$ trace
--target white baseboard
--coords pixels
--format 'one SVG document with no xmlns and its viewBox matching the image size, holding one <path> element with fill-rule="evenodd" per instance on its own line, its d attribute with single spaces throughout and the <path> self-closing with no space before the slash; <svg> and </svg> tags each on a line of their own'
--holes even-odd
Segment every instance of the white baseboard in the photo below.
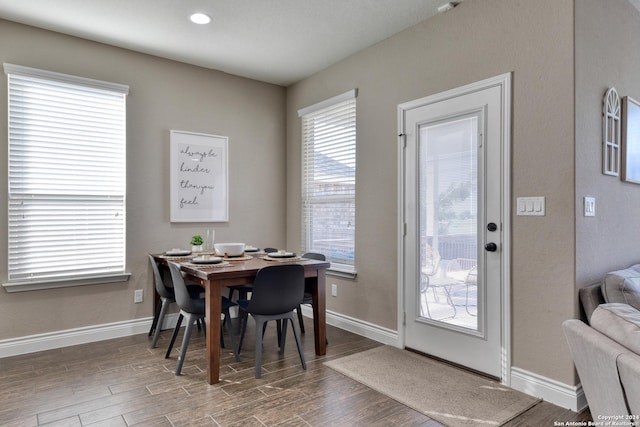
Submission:
<svg viewBox="0 0 640 427">
<path fill-rule="evenodd" d="M 6 357 L 65 347 L 75 345 L 93 342 L 144 333 L 148 332 L 153 318 L 142 318 L 133 320 L 92 326 L 27 336 L 3 340 L 0 341 L 0 357 Z"/>
<path fill-rule="evenodd" d="M 0 358 L 77 345 L 144 333 L 148 333 L 152 322 L 152 317 L 92 326 L 21 337 L 9 339 L 0 340 Z M 173 329 L 177 323 L 178 313 L 166 314 L 162 329 Z"/>
<path fill-rule="evenodd" d="M 574 386 L 568 385 L 516 367 L 511 367 L 511 381 L 510 386 L 529 395 L 540 398 L 556 405 L 576 412 L 580 412 L 587 407 L 587 402 L 581 385 Z"/>
<path fill-rule="evenodd" d="M 53 332 L 8 339 L 0 340 L 0 358 L 48 350 L 133 335 L 147 333 L 151 325 L 152 317 L 138 319 Z M 397 332 L 386 328 L 336 313 L 327 311 L 327 324 L 334 326 L 388 345 L 398 346 Z M 179 313 L 171 313 L 166 315 L 162 329 L 174 329 Z M 311 307 L 303 306 L 303 315 L 312 317 Z M 235 317 L 233 312 L 231 317 Z"/>
<path fill-rule="evenodd" d="M 330 325 L 379 342 L 397 347 L 399 346 L 398 336 L 397 331 L 388 329 L 374 324 L 327 310 L 326 313 L 326 323 Z M 303 305 L 302 310 L 303 316 L 312 317 L 312 310 L 310 306 Z"/>
</svg>

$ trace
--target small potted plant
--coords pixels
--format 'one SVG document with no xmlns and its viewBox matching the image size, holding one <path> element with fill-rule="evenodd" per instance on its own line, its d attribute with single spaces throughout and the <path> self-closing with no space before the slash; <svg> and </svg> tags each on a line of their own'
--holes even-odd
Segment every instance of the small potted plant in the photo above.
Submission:
<svg viewBox="0 0 640 427">
<path fill-rule="evenodd" d="M 202 252 L 203 250 L 203 238 L 199 235 L 194 235 L 191 240 L 192 250 L 192 252 Z"/>
</svg>

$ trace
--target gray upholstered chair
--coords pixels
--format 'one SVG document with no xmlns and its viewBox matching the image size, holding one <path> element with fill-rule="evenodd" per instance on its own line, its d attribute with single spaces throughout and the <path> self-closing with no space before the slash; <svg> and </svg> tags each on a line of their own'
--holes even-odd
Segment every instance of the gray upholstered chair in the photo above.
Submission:
<svg viewBox="0 0 640 427">
<path fill-rule="evenodd" d="M 640 415 L 640 381 L 637 380 L 640 378 L 640 356 L 635 354 L 627 353 L 619 355 L 617 362 L 620 378 L 631 414 Z"/>
<path fill-rule="evenodd" d="M 256 323 L 255 344 L 255 378 L 261 378 L 262 351 L 262 343 L 265 326 L 269 320 L 282 321 L 282 336 L 278 340 L 280 353 L 284 353 L 287 328 L 287 320 L 291 322 L 301 363 L 306 371 L 306 366 L 298 329 L 293 311 L 301 303 L 304 293 L 304 266 L 297 264 L 284 264 L 265 267 L 259 270 L 254 281 L 254 288 L 250 300 L 238 300 L 239 308 L 253 317 Z M 240 351 L 246 330 L 247 316 L 241 316 L 242 322 L 240 341 L 238 347 L 238 352 Z"/>
<path fill-rule="evenodd" d="M 205 299 L 196 298 L 192 298 L 188 291 L 178 263 L 168 262 L 175 291 L 176 302 L 181 311 L 168 349 L 165 358 L 169 357 L 182 322 L 183 318 L 186 318 L 186 325 L 175 373 L 179 375 L 181 372 L 192 331 L 193 324 L 198 320 L 205 321 Z M 222 312 L 225 316 L 225 320 L 223 323 L 227 325 L 228 332 L 230 336 L 233 350 L 237 361 L 239 361 L 239 357 L 231 325 L 229 309 L 233 304 L 228 298 L 222 296 Z"/>
<path fill-rule="evenodd" d="M 629 352 L 629 350 L 577 319 L 564 320 L 562 325 L 580 380 L 593 420 L 603 419 L 598 416 L 623 415 L 628 414 L 624 392 L 620 380 L 616 360 L 622 355 Z"/>
<path fill-rule="evenodd" d="M 605 300 L 601 290 L 601 283 L 597 283 L 579 289 L 579 295 L 580 305 L 584 312 L 584 314 L 588 324 L 590 323 L 591 317 L 596 308 L 601 304 L 605 304 Z"/>
</svg>

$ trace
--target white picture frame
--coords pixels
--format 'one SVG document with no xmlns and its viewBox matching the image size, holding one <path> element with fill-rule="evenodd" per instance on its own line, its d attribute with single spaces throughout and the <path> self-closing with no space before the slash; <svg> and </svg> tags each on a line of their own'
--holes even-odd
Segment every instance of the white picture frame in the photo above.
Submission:
<svg viewBox="0 0 640 427">
<path fill-rule="evenodd" d="M 170 222 L 228 222 L 228 137 L 175 130 L 170 130 Z"/>
<path fill-rule="evenodd" d="M 603 117 L 603 174 L 607 175 L 616 176 L 620 175 L 621 117 L 621 109 L 620 98 L 615 88 L 611 87 L 607 91 L 604 98 Z"/>
</svg>

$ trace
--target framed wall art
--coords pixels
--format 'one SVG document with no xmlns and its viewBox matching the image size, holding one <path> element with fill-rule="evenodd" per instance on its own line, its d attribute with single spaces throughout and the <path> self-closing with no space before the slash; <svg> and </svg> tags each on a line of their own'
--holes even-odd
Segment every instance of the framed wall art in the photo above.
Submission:
<svg viewBox="0 0 640 427">
<path fill-rule="evenodd" d="M 621 178 L 625 181 L 640 184 L 640 103 L 631 98 L 626 96 L 623 100 L 622 110 L 623 114 L 622 127 L 622 163 Z"/>
<path fill-rule="evenodd" d="M 228 137 L 172 130 L 170 135 L 170 222 L 228 222 Z"/>
<path fill-rule="evenodd" d="M 604 98 L 603 119 L 603 173 L 606 175 L 619 176 L 620 172 L 621 116 L 620 98 L 615 88 L 611 88 L 607 90 Z"/>
</svg>

